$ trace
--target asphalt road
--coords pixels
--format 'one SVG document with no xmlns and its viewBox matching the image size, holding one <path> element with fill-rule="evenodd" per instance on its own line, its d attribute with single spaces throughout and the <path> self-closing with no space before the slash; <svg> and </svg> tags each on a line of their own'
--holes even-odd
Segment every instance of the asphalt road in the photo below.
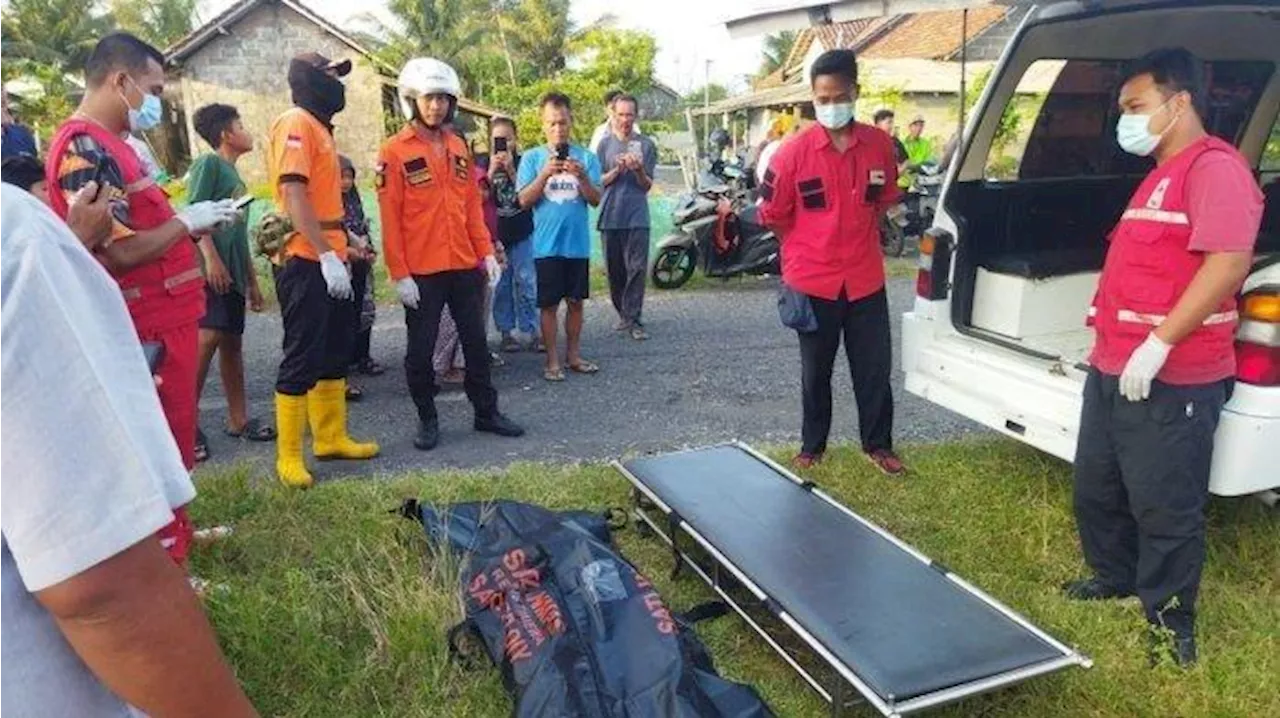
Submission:
<svg viewBox="0 0 1280 718">
<path fill-rule="evenodd" d="M 318 478 L 392 473 L 415 469 L 498 467 L 518 461 L 598 461 L 631 453 L 673 449 L 735 439 L 760 443 L 798 443 L 800 422 L 799 354 L 796 336 L 778 323 L 773 282 L 757 281 L 744 284 L 730 283 L 723 289 L 667 293 L 649 290 L 645 316 L 651 339 L 640 343 L 611 330 L 616 318 L 606 297 L 588 301 L 583 355 L 602 366 L 595 376 L 570 375 L 564 384 L 551 384 L 542 379 L 542 355 L 526 353 L 505 355 L 507 366 L 493 370 L 503 412 L 527 427 L 526 437 L 504 439 L 471 431 L 472 408 L 458 388 L 438 396 L 442 435 L 440 446 L 429 454 L 414 450 L 411 442 L 416 419 L 402 376 L 405 337 L 400 307 L 380 307 L 373 339 L 373 356 L 389 369 L 377 378 L 359 377 L 365 400 L 351 405 L 350 425 L 356 438 L 374 438 L 381 443 L 382 455 L 371 462 L 336 462 L 312 467 Z M 983 430 L 979 426 L 902 391 L 902 373 L 894 369 L 895 437 L 899 443 L 940 442 Z M 277 315 L 250 316 L 245 338 L 246 370 L 251 413 L 271 420 L 274 377 L 280 352 L 280 321 Z M 221 435 L 226 409 L 215 364 L 201 406 L 201 420 L 210 441 L 212 466 L 249 460 L 269 471 L 274 445 L 243 442 Z M 840 358 L 835 375 L 835 418 L 832 441 L 857 441 L 856 412 L 846 365 Z M 912 281 L 894 278 L 888 285 L 896 354 L 901 312 L 911 303 Z"/>
</svg>

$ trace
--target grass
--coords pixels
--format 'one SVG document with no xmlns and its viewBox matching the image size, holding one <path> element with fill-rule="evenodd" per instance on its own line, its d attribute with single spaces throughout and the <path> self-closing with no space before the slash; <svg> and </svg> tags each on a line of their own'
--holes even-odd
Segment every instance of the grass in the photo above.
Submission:
<svg viewBox="0 0 1280 718">
<path fill-rule="evenodd" d="M 384 480 L 332 482 L 305 493 L 291 493 L 269 482 L 256 467 L 201 472 L 194 512 L 198 524 L 234 523 L 235 537 L 194 557 L 195 573 L 228 585 L 229 592 L 210 598 L 208 609 L 241 682 L 265 716 L 497 716 L 511 713 L 495 669 L 466 670 L 449 661 L 443 633 L 461 617 L 455 567 L 431 554 L 417 525 L 386 513 L 407 496 L 437 503 L 503 497 L 563 508 L 600 508 L 626 505 L 626 483 L 608 467 L 524 465 L 497 472 L 413 474 Z M 1076 604 L 1060 598 L 1056 586 L 1083 571 L 1071 516 L 1068 466 L 1010 441 L 996 439 L 906 449 L 913 476 L 902 482 L 876 475 L 854 450 L 838 449 L 811 477 L 844 502 L 1007 603 L 1059 638 L 1082 649 L 1097 661 L 1093 670 L 1075 669 L 943 709 L 939 716 L 1280 716 L 1275 676 L 1280 674 L 1280 553 L 1275 514 L 1252 500 L 1214 500 L 1210 506 L 1208 559 L 1201 596 L 1201 665 L 1185 674 L 1171 667 L 1147 668 L 1142 645 L 1143 618 L 1136 603 Z M 826 710 L 814 694 L 737 619 L 729 616 L 698 627 L 724 675 L 754 684 L 780 716 L 823 716 Z M 678 611 L 711 596 L 694 578 L 666 579 L 671 558 L 656 539 L 642 539 L 630 528 L 617 534 L 623 553 L 656 580 L 668 604 Z"/>
</svg>

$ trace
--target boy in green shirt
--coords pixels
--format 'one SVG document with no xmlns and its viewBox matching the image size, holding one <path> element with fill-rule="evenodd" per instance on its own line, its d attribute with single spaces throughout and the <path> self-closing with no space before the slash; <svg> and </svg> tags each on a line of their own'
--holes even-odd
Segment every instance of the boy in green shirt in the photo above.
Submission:
<svg viewBox="0 0 1280 718">
<path fill-rule="evenodd" d="M 219 355 L 222 382 L 228 405 L 228 420 L 224 430 L 230 436 L 255 441 L 273 441 L 276 436 L 276 430 L 247 415 L 242 348 L 246 303 L 253 312 L 262 312 L 263 302 L 248 244 L 246 220 L 242 220 L 214 232 L 211 241 L 200 244 L 206 280 L 206 314 L 200 322 L 198 392 L 202 393 L 214 353 Z M 253 138 L 245 129 L 235 108 L 221 104 L 211 104 L 198 109 L 193 118 L 196 131 L 215 151 L 198 157 L 190 168 L 187 199 L 191 202 L 235 198 L 244 194 L 246 188 L 234 166 L 238 158 L 253 149 Z M 201 462 L 209 457 L 207 441 L 202 431 L 197 430 L 196 459 Z"/>
</svg>

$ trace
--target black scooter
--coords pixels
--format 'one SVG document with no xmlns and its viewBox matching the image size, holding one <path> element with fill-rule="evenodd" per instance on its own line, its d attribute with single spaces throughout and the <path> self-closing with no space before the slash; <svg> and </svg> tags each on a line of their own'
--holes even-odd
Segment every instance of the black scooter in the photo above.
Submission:
<svg viewBox="0 0 1280 718">
<path fill-rule="evenodd" d="M 919 167 L 902 203 L 895 210 L 888 213 L 881 219 L 881 246 L 885 256 L 898 257 L 904 253 L 907 237 L 919 238 L 932 225 L 944 177 L 938 163 L 928 162 Z"/>
<path fill-rule="evenodd" d="M 672 214 L 676 231 L 659 241 L 657 256 L 651 268 L 651 281 L 658 289 L 675 289 L 686 283 L 700 263 L 705 276 L 727 278 L 743 275 L 780 275 L 779 242 L 774 232 L 758 223 L 756 206 L 750 200 L 750 193 L 743 188 L 721 185 L 682 196 Z M 716 206 L 723 198 L 730 202 L 733 211 L 722 221 Z"/>
</svg>

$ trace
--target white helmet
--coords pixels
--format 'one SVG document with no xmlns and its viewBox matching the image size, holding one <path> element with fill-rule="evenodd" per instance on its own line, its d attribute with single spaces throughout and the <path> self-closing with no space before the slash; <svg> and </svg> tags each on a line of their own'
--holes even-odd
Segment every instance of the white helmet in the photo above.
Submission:
<svg viewBox="0 0 1280 718">
<path fill-rule="evenodd" d="M 415 58 L 408 61 L 400 72 L 397 83 L 399 103 L 405 119 L 414 119 L 417 115 L 416 98 L 433 94 L 446 94 L 454 100 L 454 105 L 461 94 L 460 81 L 454 69 L 447 64 L 434 58 Z"/>
</svg>

